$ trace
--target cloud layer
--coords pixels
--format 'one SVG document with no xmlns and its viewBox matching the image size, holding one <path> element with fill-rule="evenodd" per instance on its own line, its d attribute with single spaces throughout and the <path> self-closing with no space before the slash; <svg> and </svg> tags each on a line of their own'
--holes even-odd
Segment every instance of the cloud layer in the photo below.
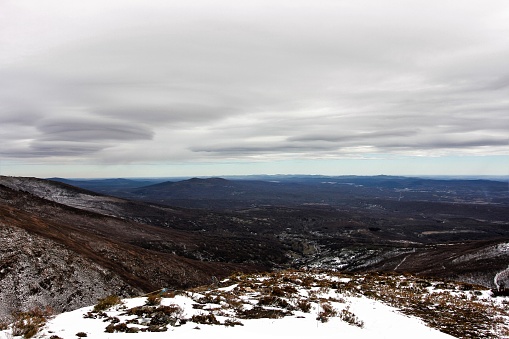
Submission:
<svg viewBox="0 0 509 339">
<path fill-rule="evenodd" d="M 509 155 L 509 4 L 505 1 L 354 1 L 133 1 L 57 1 L 13 0 L 0 3 L 0 144 L 0 157 L 14 161 L 56 162 L 68 159 L 97 164 L 196 162 L 245 160 L 332 159 L 385 156 Z"/>
</svg>

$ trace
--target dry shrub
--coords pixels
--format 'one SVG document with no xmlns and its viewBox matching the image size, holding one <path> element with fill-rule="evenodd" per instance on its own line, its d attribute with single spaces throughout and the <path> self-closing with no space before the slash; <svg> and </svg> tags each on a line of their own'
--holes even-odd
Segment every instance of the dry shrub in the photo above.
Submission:
<svg viewBox="0 0 509 339">
<path fill-rule="evenodd" d="M 122 323 L 113 324 L 113 323 L 108 325 L 105 330 L 106 333 L 137 333 L 141 330 L 137 327 L 128 327 L 127 324 L 122 322 Z"/>
<path fill-rule="evenodd" d="M 162 326 L 153 325 L 149 325 L 146 329 L 142 329 L 141 331 L 146 332 L 166 332 L 168 330 L 167 327 L 164 326 L 160 327 Z"/>
<path fill-rule="evenodd" d="M 174 305 L 153 307 L 149 306 L 140 306 L 132 308 L 126 311 L 125 315 L 135 315 L 138 317 L 147 318 L 151 318 L 150 323 L 151 326 L 164 326 L 168 325 L 175 326 L 183 321 L 183 315 L 184 311 L 180 306 L 172 304 Z"/>
<path fill-rule="evenodd" d="M 277 286 L 273 286 L 271 289 L 270 294 L 273 296 L 284 297 L 286 294 L 284 290 L 281 287 Z"/>
<path fill-rule="evenodd" d="M 123 332 L 123 333 L 127 332 L 127 330 L 128 328 L 126 323 L 120 323 L 116 324 L 110 324 L 106 327 L 105 331 L 106 333 L 110 333 Z"/>
<path fill-rule="evenodd" d="M 145 304 L 149 306 L 155 306 L 160 305 L 162 298 L 160 295 L 156 294 L 152 294 L 148 296 Z"/>
<path fill-rule="evenodd" d="M 264 296 L 259 299 L 258 304 L 258 305 L 263 306 L 270 306 L 282 308 L 291 308 L 291 305 L 284 299 L 278 297 L 272 296 Z"/>
<path fill-rule="evenodd" d="M 201 297 L 197 299 L 192 299 L 201 304 L 219 304 L 221 303 L 221 299 L 220 296 L 214 296 L 214 295 L 210 293 L 207 293 Z"/>
<path fill-rule="evenodd" d="M 364 328 L 364 323 L 363 321 L 358 319 L 358 318 L 354 313 L 350 311 L 348 307 L 344 309 L 339 313 L 339 315 L 340 319 L 350 324 L 351 325 L 356 326 L 360 328 Z"/>
<path fill-rule="evenodd" d="M 297 306 L 300 310 L 306 313 L 309 313 L 311 310 L 312 305 L 311 304 L 308 300 L 303 299 L 298 301 Z"/>
<path fill-rule="evenodd" d="M 227 327 L 233 327 L 238 325 L 243 326 L 244 326 L 243 323 L 235 319 L 226 319 L 223 325 Z"/>
<path fill-rule="evenodd" d="M 176 291 L 165 291 L 165 292 L 160 293 L 161 297 L 166 298 L 175 298 L 176 294 Z"/>
<path fill-rule="evenodd" d="M 104 311 L 108 309 L 113 306 L 121 303 L 121 298 L 115 295 L 111 295 L 99 300 L 97 304 L 94 307 L 93 312 L 99 312 Z"/>
<path fill-rule="evenodd" d="M 209 314 L 205 314 L 193 315 L 191 319 L 191 321 L 199 324 L 203 324 L 216 325 L 221 323 L 216 319 L 216 318 L 214 314 L 210 313 Z"/>
<path fill-rule="evenodd" d="M 333 317 L 337 315 L 337 312 L 330 303 L 325 302 L 320 305 L 322 310 L 318 315 L 318 317 L 316 319 L 321 321 L 323 323 L 327 322 L 330 317 Z"/>
<path fill-rule="evenodd" d="M 310 276 L 307 276 L 302 279 L 301 286 L 308 288 L 312 287 L 314 285 L 315 281 L 314 277 Z"/>
<path fill-rule="evenodd" d="M 48 308 L 42 311 L 39 307 L 34 309 L 26 312 L 18 312 L 13 314 L 14 318 L 14 322 L 12 328 L 12 334 L 15 336 L 22 336 L 25 338 L 30 338 L 34 336 L 45 324 L 48 317 L 53 313 L 51 309 Z"/>
<path fill-rule="evenodd" d="M 266 309 L 256 306 L 251 309 L 247 310 L 238 310 L 237 313 L 238 318 L 243 319 L 254 319 L 265 318 L 278 319 L 292 314 L 291 312 L 277 309 Z"/>
<path fill-rule="evenodd" d="M 242 308 L 242 307 L 244 303 L 242 300 L 242 299 L 236 297 L 236 296 L 229 294 L 225 296 L 225 303 L 230 307 L 235 309 Z"/>
</svg>

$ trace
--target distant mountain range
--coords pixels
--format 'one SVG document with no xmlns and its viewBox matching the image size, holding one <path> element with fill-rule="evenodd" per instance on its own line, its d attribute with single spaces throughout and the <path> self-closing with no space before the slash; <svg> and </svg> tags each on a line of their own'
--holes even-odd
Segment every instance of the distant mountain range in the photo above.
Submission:
<svg viewBox="0 0 509 339">
<path fill-rule="evenodd" d="M 384 199 L 397 200 L 403 203 L 410 201 L 445 202 L 456 203 L 489 203 L 509 206 L 509 187 L 507 182 L 488 180 L 467 180 L 451 179 L 445 180 L 389 176 L 346 176 L 336 177 L 314 176 L 276 176 L 272 177 L 262 177 L 268 180 L 229 180 L 221 178 L 193 178 L 179 181 L 151 182 L 144 180 L 111 179 L 79 181 L 60 179 L 55 180 L 101 193 L 131 199 L 191 208 L 204 208 L 216 210 L 231 210 L 247 208 L 257 205 L 271 205 L 298 206 L 304 204 L 315 204 L 340 205 L 349 204 L 352 199 Z"/>
</svg>

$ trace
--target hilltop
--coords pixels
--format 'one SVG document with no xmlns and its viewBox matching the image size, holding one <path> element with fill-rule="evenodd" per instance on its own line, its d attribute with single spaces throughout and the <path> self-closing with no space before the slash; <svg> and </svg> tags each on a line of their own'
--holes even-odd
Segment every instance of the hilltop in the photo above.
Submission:
<svg viewBox="0 0 509 339">
<path fill-rule="evenodd" d="M 108 338 L 114 333 L 117 338 L 123 333 L 130 337 L 159 338 L 168 336 L 169 331 L 172 338 L 236 338 L 240 337 L 259 338 L 333 337 L 340 333 L 342 338 L 415 338 L 509 338 L 509 297 L 492 297 L 490 290 L 477 286 L 440 280 L 430 280 L 408 275 L 372 274 L 343 274 L 327 271 L 293 271 L 251 275 L 237 274 L 207 286 L 184 290 L 161 290 L 144 297 L 123 300 L 113 296 L 102 299 L 92 306 L 54 316 L 46 316 L 39 314 L 24 314 L 21 321 L 17 321 L 4 332 L 4 336 L 10 334 L 21 335 L 35 332 L 34 327 L 40 331 L 36 338 L 68 339 L 77 337 Z M 27 327 L 26 319 L 38 318 Z"/>
</svg>

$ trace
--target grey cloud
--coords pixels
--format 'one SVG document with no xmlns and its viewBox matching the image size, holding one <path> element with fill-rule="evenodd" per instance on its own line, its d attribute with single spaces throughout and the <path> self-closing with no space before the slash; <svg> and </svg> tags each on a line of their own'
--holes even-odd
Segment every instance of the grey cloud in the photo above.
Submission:
<svg viewBox="0 0 509 339">
<path fill-rule="evenodd" d="M 469 140 L 443 140 L 439 139 L 433 140 L 427 140 L 419 142 L 406 140 L 402 140 L 400 143 L 394 142 L 380 142 L 378 147 L 385 148 L 393 148 L 422 149 L 444 149 L 450 148 L 454 149 L 456 148 L 460 149 L 466 147 L 507 146 L 509 145 L 509 138 L 477 138 Z"/>
<path fill-rule="evenodd" d="M 110 147 L 124 143 L 129 143 L 139 140 L 150 140 L 155 135 L 151 129 L 139 123 L 110 120 L 90 115 L 72 118 L 51 118 L 41 119 L 33 122 L 34 128 L 18 129 L 18 136 L 9 131 L 0 136 L 0 140 L 5 139 L 4 147 L 1 153 L 4 157 L 21 158 L 66 157 L 87 156 L 96 154 Z M 18 138 L 20 142 L 12 142 Z"/>
<path fill-rule="evenodd" d="M 153 138 L 153 133 L 150 129 L 135 123 L 128 123 L 116 121 L 106 121 L 99 119 L 95 121 L 91 119 L 80 119 L 65 118 L 59 119 L 44 120 L 37 124 L 37 128 L 42 134 L 39 140 L 50 141 L 114 141 L 137 140 L 147 140 Z"/>
<path fill-rule="evenodd" d="M 0 123 L 4 126 L 14 125 L 25 126 L 31 125 L 38 120 L 44 116 L 38 113 L 28 109 L 15 108 L 13 109 L 5 109 L 0 116 Z"/>
<path fill-rule="evenodd" d="M 497 119 L 469 118 L 461 118 L 453 124 L 448 125 L 443 131 L 445 133 L 450 134 L 481 133 L 487 135 L 508 135 L 507 131 L 509 130 L 509 116 L 506 118 L 502 117 Z"/>
<path fill-rule="evenodd" d="M 86 143 L 78 142 L 58 142 L 39 141 L 35 142 L 30 142 L 27 147 L 20 147 L 12 146 L 7 149 L 0 150 L 0 155 L 5 157 L 27 159 L 35 158 L 72 157 L 70 160 L 75 157 L 80 157 L 93 154 L 105 149 L 105 146 L 101 144 Z"/>
<path fill-rule="evenodd" d="M 289 154 L 299 155 L 335 157 L 336 156 L 352 155 L 352 153 L 357 153 L 361 155 L 367 151 L 374 153 L 383 153 L 396 154 L 402 150 L 415 152 L 442 149 L 462 149 L 466 148 L 508 146 L 509 142 L 507 139 L 499 138 L 484 138 L 469 140 L 426 140 L 421 142 L 409 139 L 404 139 L 391 137 L 390 140 L 380 139 L 375 142 L 362 140 L 357 140 L 347 139 L 343 142 L 335 142 L 293 143 L 295 144 L 283 143 L 273 143 L 269 145 L 263 146 L 255 144 L 250 145 L 247 143 L 240 146 L 210 146 L 194 147 L 190 150 L 197 153 L 209 153 L 216 157 L 234 157 L 241 158 L 256 155 Z"/>
<path fill-rule="evenodd" d="M 351 141 L 355 142 L 359 140 L 363 140 L 369 142 L 368 140 L 377 139 L 382 139 L 388 137 L 410 137 L 414 135 L 418 134 L 418 130 L 414 129 L 415 130 L 404 130 L 382 131 L 363 132 L 355 133 L 344 132 L 340 131 L 334 134 L 325 134 L 296 136 L 288 138 L 288 141 L 297 141 L 301 142 L 312 141 L 323 141 L 332 142 Z"/>
<path fill-rule="evenodd" d="M 488 90 L 502 90 L 507 88 L 508 86 L 509 88 L 509 75 L 505 75 L 498 77 L 485 86 L 485 89 Z"/>
<path fill-rule="evenodd" d="M 152 125 L 160 123 L 171 125 L 189 124 L 194 125 L 220 119 L 243 111 L 230 106 L 213 103 L 208 104 L 189 101 L 191 102 L 170 102 L 163 106 L 154 107 L 149 104 L 144 106 L 124 107 L 122 103 L 116 107 L 108 109 L 103 108 L 97 112 L 103 116 L 119 119 L 127 119 L 134 122 L 147 123 Z"/>
<path fill-rule="evenodd" d="M 24 156 L 30 155 L 34 157 L 47 157 L 80 156 L 92 154 L 102 150 L 106 147 L 103 145 L 94 144 L 78 142 L 71 142 L 53 141 L 49 142 L 45 141 L 43 142 L 34 142 L 32 143 L 29 151 Z"/>
<path fill-rule="evenodd" d="M 486 25 L 508 5 L 502 1 L 490 4 L 429 1 L 409 2 L 393 0 L 388 2 L 362 1 L 347 4 L 339 1 L 293 3 L 278 1 L 251 3 L 223 1 L 213 4 L 204 2 L 197 6 L 178 2 L 110 4 L 104 16 L 97 10 L 92 25 L 77 14 L 77 23 L 66 36 L 67 20 L 61 28 L 58 16 L 46 18 L 63 40 L 44 43 L 45 31 L 38 37 L 21 36 L 24 40 L 20 46 L 35 45 L 22 57 L 13 53 L 9 63 L 0 61 L 0 123 L 18 132 L 0 133 L 0 141 L 4 141 L 3 156 L 24 157 L 91 155 L 100 162 L 116 152 L 122 160 L 148 159 L 159 162 L 174 158 L 206 160 L 209 156 L 215 158 L 293 154 L 304 157 L 314 152 L 328 156 L 339 156 L 348 148 L 365 147 L 367 151 L 396 153 L 405 148 L 407 155 L 424 149 L 439 153 L 454 148 L 455 155 L 495 145 L 500 155 L 509 153 L 503 142 L 508 125 L 507 37 L 502 31 Z M 91 2 L 91 8 L 102 8 L 101 2 Z M 508 25 L 500 20 L 499 25 L 505 29 Z"/>
<path fill-rule="evenodd" d="M 257 154 L 266 154 L 289 153 L 297 154 L 306 152 L 329 151 L 331 147 L 322 146 L 281 144 L 280 144 L 263 145 L 255 145 L 233 146 L 209 146 L 197 147 L 190 149 L 194 152 L 214 153 L 218 155 L 235 156 L 241 156 Z"/>
</svg>

